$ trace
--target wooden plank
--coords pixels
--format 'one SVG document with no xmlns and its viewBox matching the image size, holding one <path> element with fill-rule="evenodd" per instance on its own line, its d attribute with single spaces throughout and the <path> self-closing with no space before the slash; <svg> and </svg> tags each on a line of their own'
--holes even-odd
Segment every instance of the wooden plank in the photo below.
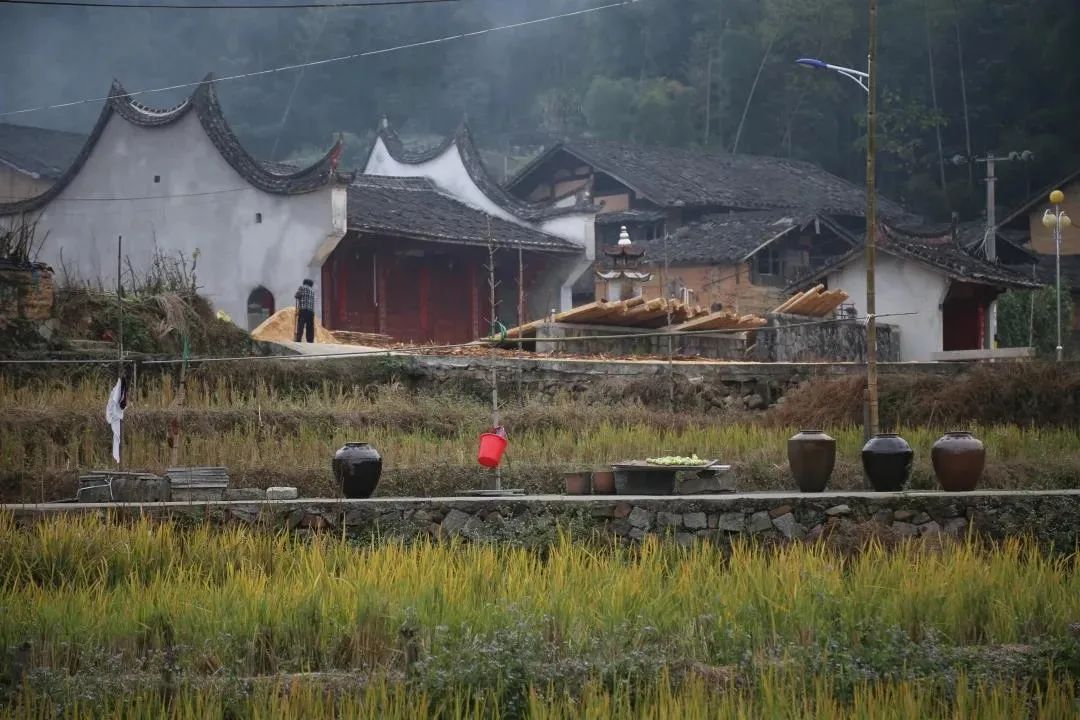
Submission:
<svg viewBox="0 0 1080 720">
<path fill-rule="evenodd" d="M 598 300 L 593 302 L 585 304 L 557 314 L 553 317 L 555 322 L 580 322 L 583 318 L 587 318 L 591 314 L 603 309 L 608 305 L 604 300 Z"/>
<path fill-rule="evenodd" d="M 790 312 L 791 307 L 805 298 L 809 298 L 824 289 L 824 284 L 819 284 L 814 287 L 793 296 L 786 302 L 782 304 L 771 312 L 778 313 Z"/>
</svg>

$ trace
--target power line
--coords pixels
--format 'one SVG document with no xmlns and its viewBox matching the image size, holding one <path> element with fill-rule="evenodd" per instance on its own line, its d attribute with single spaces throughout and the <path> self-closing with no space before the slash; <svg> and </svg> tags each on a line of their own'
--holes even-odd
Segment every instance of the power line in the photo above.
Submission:
<svg viewBox="0 0 1080 720">
<path fill-rule="evenodd" d="M 148 200 L 211 196 L 253 190 L 253 186 L 188 193 L 118 197 L 94 196 L 57 198 L 49 202 L 102 202 Z M 0 196 L 0 198 L 12 200 L 21 200 L 26 198 L 19 196 L 9 196 Z"/>
<path fill-rule="evenodd" d="M 460 0 L 371 0 L 358 2 L 347 0 L 340 2 L 307 2 L 291 4 L 174 4 L 169 3 L 153 4 L 120 3 L 114 2 L 79 2 L 75 0 L 0 0 L 0 4 L 52 7 L 79 8 L 79 7 L 94 8 L 168 9 L 179 10 L 271 9 L 348 8 L 453 3 Z"/>
<path fill-rule="evenodd" d="M 642 0 L 620 0 L 600 6 L 499 26 L 422 41 L 315 61 L 284 66 L 217 78 L 125 93 L 120 97 L 131 98 L 145 94 L 197 87 L 209 83 L 236 80 L 340 62 L 444 43 L 460 39 L 479 36 L 505 30 L 515 29 L 562 19 L 594 13 L 605 10 L 635 4 Z M 40 111 L 57 109 L 110 100 L 110 96 L 85 99 L 12 111 L 0 112 L 0 118 Z M 48 2 L 48 0 L 35 0 L 41 2 Z"/>
</svg>

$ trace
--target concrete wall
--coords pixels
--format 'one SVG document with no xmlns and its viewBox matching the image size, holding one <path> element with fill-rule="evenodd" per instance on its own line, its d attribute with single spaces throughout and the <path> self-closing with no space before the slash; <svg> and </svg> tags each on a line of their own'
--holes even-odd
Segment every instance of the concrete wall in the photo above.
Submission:
<svg viewBox="0 0 1080 720">
<path fill-rule="evenodd" d="M 306 276 L 316 281 L 315 297 L 321 305 L 320 270 L 322 260 L 345 233 L 345 189 L 336 186 L 297 196 L 272 195 L 254 189 L 220 156 L 192 112 L 173 124 L 158 128 L 139 128 L 114 115 L 80 173 L 41 214 L 38 232 L 49 233 L 40 258 L 60 271 L 61 264 L 86 280 L 115 285 L 117 237 L 123 235 L 123 253 L 138 271 L 144 271 L 153 259 L 155 248 L 172 255 L 181 250 L 190 260 L 198 249 L 197 281 L 206 296 L 242 326 L 247 322 L 247 295 L 260 284 L 273 293 L 277 309 L 291 305 L 295 290 Z"/>
<path fill-rule="evenodd" d="M 947 278 L 914 261 L 900 259 L 879 251 L 876 262 L 876 314 L 881 315 L 893 313 L 917 313 L 912 315 L 883 318 L 882 322 L 898 327 L 900 331 L 900 360 L 925 362 L 932 361 L 932 354 L 943 350 L 943 331 L 941 305 L 945 299 L 949 283 Z M 841 289 L 848 293 L 858 315 L 866 315 L 866 268 L 865 261 L 861 256 L 828 276 L 828 289 Z"/>
<path fill-rule="evenodd" d="M 37 178 L 19 171 L 9 166 L 0 163 L 0 202 L 9 202 L 37 196 L 43 192 L 52 185 L 53 181 L 45 178 Z"/>
<path fill-rule="evenodd" d="M 332 532 L 369 541 L 434 539 L 500 543 L 540 548 L 560 542 L 565 533 L 579 542 L 598 538 L 632 544 L 650 537 L 665 537 L 686 546 L 698 542 L 728 543 L 743 537 L 778 543 L 827 539 L 858 543 L 873 535 L 885 541 L 928 536 L 964 537 L 971 532 L 990 541 L 1028 535 L 1044 546 L 1069 553 L 1080 539 L 1080 490 L 1054 491 L 990 491 L 954 494 L 934 492 L 882 493 L 863 492 L 802 494 L 792 492 L 660 497 L 622 496 L 556 496 L 404 499 L 189 502 L 133 504 L 50 504 L 0 506 L 21 527 L 58 515 L 101 514 L 119 523 L 135 519 L 173 520 L 183 524 L 244 525 L 276 532 L 291 530 L 301 533 Z"/>
<path fill-rule="evenodd" d="M 1073 255 L 1080 254 L 1080 182 L 1075 182 L 1061 189 L 1065 195 L 1065 201 L 1061 207 L 1073 221 L 1071 228 L 1063 229 L 1061 253 L 1065 255 Z M 1042 225 L 1042 217 L 1046 209 L 1053 209 L 1047 197 L 1029 216 L 1031 247 L 1037 253 L 1049 255 L 1055 255 L 1055 243 L 1053 237 L 1053 231 Z"/>
<path fill-rule="evenodd" d="M 819 324 L 809 324 L 813 319 L 801 316 L 781 315 L 770 315 L 768 328 L 756 333 L 753 358 L 762 362 L 866 362 L 866 329 L 863 323 L 850 320 L 840 320 Z M 877 326 L 877 357 L 880 362 L 898 362 L 900 358 L 901 332 L 895 325 L 879 322 Z"/>
</svg>

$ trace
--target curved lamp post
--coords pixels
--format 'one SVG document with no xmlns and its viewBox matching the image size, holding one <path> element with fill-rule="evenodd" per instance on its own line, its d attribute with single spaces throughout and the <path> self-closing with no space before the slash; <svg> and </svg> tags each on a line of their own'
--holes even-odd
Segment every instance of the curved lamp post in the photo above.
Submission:
<svg viewBox="0 0 1080 720">
<path fill-rule="evenodd" d="M 1062 359 L 1063 351 L 1061 332 L 1061 287 L 1060 264 L 1062 230 L 1071 226 L 1071 219 L 1060 206 L 1064 201 L 1065 197 L 1063 191 L 1055 190 L 1050 193 L 1049 199 L 1055 210 L 1045 210 L 1042 222 L 1045 227 L 1052 230 L 1055 243 L 1056 271 L 1056 299 L 1057 303 L 1056 318 L 1057 328 L 1056 359 L 1059 363 Z"/>
<path fill-rule="evenodd" d="M 866 281 L 867 375 L 866 394 L 867 412 L 864 433 L 867 439 L 878 433 L 877 344 L 876 328 L 875 271 L 876 243 L 876 173 L 875 168 L 876 146 L 876 75 L 875 70 L 877 50 L 877 0 L 869 0 L 869 45 L 867 72 L 831 64 L 816 58 L 803 58 L 796 60 L 797 64 L 814 69 L 832 71 L 857 83 L 867 94 L 866 216 L 867 223 L 866 238 Z"/>
</svg>

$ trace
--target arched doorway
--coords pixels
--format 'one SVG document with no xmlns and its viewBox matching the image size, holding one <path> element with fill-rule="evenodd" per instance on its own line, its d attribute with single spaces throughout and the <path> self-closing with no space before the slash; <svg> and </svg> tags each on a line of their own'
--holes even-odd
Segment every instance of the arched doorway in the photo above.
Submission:
<svg viewBox="0 0 1080 720">
<path fill-rule="evenodd" d="M 275 313 L 275 304 L 273 294 L 263 286 L 258 286 L 250 294 L 247 301 L 248 323 L 248 330 L 253 330 L 268 318 Z"/>
</svg>

